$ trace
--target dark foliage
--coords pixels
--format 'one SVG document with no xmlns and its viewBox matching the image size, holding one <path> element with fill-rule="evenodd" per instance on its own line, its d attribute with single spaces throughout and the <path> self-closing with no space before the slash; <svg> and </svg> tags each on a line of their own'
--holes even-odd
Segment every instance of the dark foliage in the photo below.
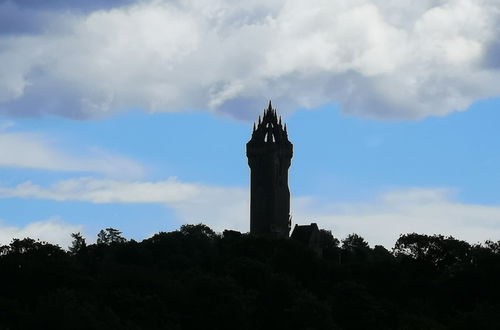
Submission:
<svg viewBox="0 0 500 330">
<path fill-rule="evenodd" d="M 107 228 L 105 229 L 100 231 L 97 236 L 97 244 L 104 244 L 109 245 L 115 243 L 123 243 L 127 240 L 120 234 L 122 234 L 119 230 L 112 228 Z M 76 241 L 76 237 L 72 236 L 74 237 Z"/>
<path fill-rule="evenodd" d="M 370 247 L 362 237 L 352 234 L 340 243 L 330 232 L 322 231 L 322 256 L 293 240 L 255 237 L 233 231 L 216 234 L 209 227 L 200 224 L 182 226 L 179 231 L 159 233 L 141 242 L 126 241 L 116 229 L 108 228 L 102 233 L 100 244 L 87 245 L 81 234 L 73 234 L 74 241 L 68 252 L 54 245 L 29 239 L 15 240 L 9 245 L 0 248 L 0 329 L 351 329 L 499 329 L 500 255 L 499 241 L 473 246 L 450 237 L 409 234 L 400 236 L 392 252 L 381 246 Z"/>
</svg>

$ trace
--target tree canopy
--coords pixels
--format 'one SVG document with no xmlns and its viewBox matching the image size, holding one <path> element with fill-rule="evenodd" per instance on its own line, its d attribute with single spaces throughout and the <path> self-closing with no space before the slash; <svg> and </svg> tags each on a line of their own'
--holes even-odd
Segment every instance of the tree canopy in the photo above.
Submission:
<svg viewBox="0 0 500 330">
<path fill-rule="evenodd" d="M 454 238 L 440 235 L 405 234 L 400 237 L 391 252 L 381 246 L 371 247 L 361 236 L 353 234 L 342 240 L 342 244 L 328 231 L 321 231 L 322 255 L 293 239 L 273 239 L 253 236 L 229 230 L 219 235 L 204 224 L 183 225 L 178 231 L 158 233 L 140 242 L 125 239 L 118 230 L 110 228 L 100 231 L 97 244 L 88 244 L 80 233 L 72 233 L 73 241 L 67 252 L 57 246 L 28 238 L 14 241 L 0 248 L 0 329 L 284 329 L 500 329 L 499 310 L 500 242 L 487 241 L 483 244 L 472 245 Z"/>
</svg>

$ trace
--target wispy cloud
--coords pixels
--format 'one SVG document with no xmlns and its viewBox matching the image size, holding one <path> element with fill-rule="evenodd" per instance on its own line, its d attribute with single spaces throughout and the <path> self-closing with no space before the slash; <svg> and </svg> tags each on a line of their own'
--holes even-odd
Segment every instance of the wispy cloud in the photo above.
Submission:
<svg viewBox="0 0 500 330">
<path fill-rule="evenodd" d="M 301 224 L 315 222 L 323 228 L 331 229 L 337 237 L 342 238 L 353 232 L 360 234 L 372 244 L 380 244 L 391 248 L 400 234 L 413 232 L 435 234 L 453 235 L 473 243 L 500 239 L 500 206 L 494 206 L 467 204 L 454 200 L 453 190 L 440 188 L 409 188 L 382 193 L 372 201 L 344 203 L 325 202 L 316 197 L 295 197 L 292 201 L 292 214 L 295 223 Z M 221 187 L 181 182 L 173 178 L 165 181 L 153 182 L 127 182 L 86 178 L 81 178 L 58 182 L 45 188 L 27 181 L 15 187 L 0 187 L 0 198 L 16 197 L 21 198 L 48 199 L 63 201 L 79 201 L 95 203 L 153 203 L 162 204 L 175 212 L 180 221 L 188 223 L 204 222 L 219 231 L 226 229 L 234 229 L 246 232 L 249 227 L 249 202 L 247 189 L 235 187 Z"/>
<path fill-rule="evenodd" d="M 0 112 L 14 116 L 50 113 L 76 118 L 97 117 L 107 112 L 137 107 L 158 111 L 180 111 L 184 109 L 209 109 L 242 118 L 253 118 L 262 106 L 262 99 L 274 98 L 283 110 L 316 106 L 331 102 L 340 103 L 347 114 L 388 119 L 401 118 L 408 119 L 447 114 L 452 111 L 465 109 L 476 100 L 500 95 L 500 86 L 491 82 L 500 80 L 498 65 L 500 6 L 497 0 L 387 1 L 373 0 L 333 1 L 316 0 L 305 2 L 289 0 L 238 2 L 226 0 L 210 1 L 117 1 L 117 8 L 103 7 L 103 2 L 91 2 L 96 5 L 69 6 L 63 12 L 52 6 L 22 6 L 15 2 L 0 7 L 0 12 L 9 10 L 20 17 L 38 11 L 52 13 L 49 19 L 40 18 L 30 31 L 6 33 L 0 37 L 2 48 L 0 72 Z"/>
<path fill-rule="evenodd" d="M 0 198 L 7 198 L 11 197 L 41 199 L 64 201 L 79 201 L 95 203 L 149 203 L 162 204 L 173 210 L 182 221 L 189 223 L 204 222 L 211 225 L 216 230 L 233 229 L 244 231 L 248 231 L 248 192 L 244 189 L 236 187 L 221 187 L 181 182 L 174 178 L 163 181 L 153 182 L 130 182 L 111 180 L 103 180 L 91 178 L 77 178 L 58 182 L 48 187 L 44 187 L 29 182 L 25 182 L 14 187 L 0 187 Z"/>
<path fill-rule="evenodd" d="M 72 242 L 71 233 L 82 232 L 83 230 L 83 226 L 66 223 L 60 217 L 53 217 L 45 220 L 33 222 L 21 227 L 15 226 L 11 226 L 1 223 L 0 224 L 0 244 L 3 245 L 9 244 L 12 240 L 14 238 L 22 239 L 27 237 L 44 241 L 54 244 L 57 244 L 63 248 L 67 248 Z"/>
<path fill-rule="evenodd" d="M 126 157 L 95 148 L 87 150 L 71 151 L 61 149 L 54 140 L 45 135 L 25 132 L 0 132 L 0 167 L 20 168 L 39 169 L 57 171 L 67 171 L 100 173 L 115 177 L 141 177 L 144 172 L 144 168 L 136 162 Z"/>
</svg>

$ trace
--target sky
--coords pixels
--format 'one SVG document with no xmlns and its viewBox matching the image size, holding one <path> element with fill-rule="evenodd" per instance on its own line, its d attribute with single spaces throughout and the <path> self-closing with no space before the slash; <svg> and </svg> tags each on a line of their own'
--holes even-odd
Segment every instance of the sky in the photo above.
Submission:
<svg viewBox="0 0 500 330">
<path fill-rule="evenodd" d="M 68 247 L 73 232 L 81 232 L 92 243 L 100 229 L 111 227 L 121 230 L 126 238 L 141 240 L 161 231 L 177 230 L 184 223 L 205 223 L 215 230 L 249 231 L 249 170 L 244 150 L 254 122 L 271 100 L 286 123 L 295 150 L 289 175 L 293 224 L 317 223 L 341 239 L 354 232 L 360 234 L 373 246 L 379 244 L 391 248 L 401 233 L 445 234 L 474 243 L 500 239 L 500 112 L 500 3 L 496 0 L 310 0 L 255 0 L 242 3 L 226 0 L 78 0 L 72 1 L 0 0 L 0 244 L 7 244 L 14 238 L 33 237 Z"/>
</svg>

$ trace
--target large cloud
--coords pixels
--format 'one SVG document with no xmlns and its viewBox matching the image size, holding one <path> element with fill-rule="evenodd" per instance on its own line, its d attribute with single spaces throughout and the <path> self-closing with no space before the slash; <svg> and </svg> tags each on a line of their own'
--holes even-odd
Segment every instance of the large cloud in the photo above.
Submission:
<svg viewBox="0 0 500 330">
<path fill-rule="evenodd" d="M 54 20 L 60 19 L 61 12 L 66 12 L 71 11 L 75 13 L 85 14 L 97 10 L 109 9 L 133 3 L 135 0 L 74 0 L 70 1 L 62 0 L 0 0 L 0 34 L 14 34 L 37 33 L 43 32 L 48 23 Z"/>
<path fill-rule="evenodd" d="M 98 9 L 102 1 L 84 10 L 55 11 L 58 6 L 20 6 L 14 2 L 8 2 L 10 10 L 23 12 L 38 10 L 50 13 L 50 20 L 42 17 L 23 33 L 4 33 L 0 40 L 0 113 L 16 116 L 26 116 L 50 113 L 75 118 L 99 117 L 103 114 L 133 107 L 140 107 L 155 111 L 177 111 L 189 109 L 204 109 L 241 118 L 253 118 L 268 97 L 276 100 L 280 109 L 287 111 L 300 107 L 312 107 L 331 102 L 339 103 L 346 114 L 388 119 L 401 118 L 408 119 L 445 114 L 466 108 L 476 100 L 500 95 L 498 64 L 500 5 L 497 0 L 446 0 L 408 1 L 363 0 L 341 1 L 315 0 L 311 1 L 279 0 L 237 3 L 227 0 L 160 1 L 152 0 L 126 5 L 126 1 L 118 1 L 121 7 Z M 8 10 L 4 2 L 0 12 Z"/>
<path fill-rule="evenodd" d="M 342 238 L 353 232 L 360 234 L 372 244 L 382 244 L 390 249 L 400 234 L 415 232 L 419 233 L 453 235 L 460 239 L 474 243 L 500 239 L 500 206 L 493 206 L 466 204 L 456 201 L 452 190 L 439 188 L 409 188 L 382 193 L 372 201 L 343 203 L 334 203 L 322 201 L 315 197 L 297 197 L 292 200 L 292 212 L 294 223 L 301 224 L 315 222 L 321 227 L 332 230 L 335 236 Z M 96 203 L 151 203 L 162 204 L 176 213 L 179 221 L 190 223 L 204 222 L 216 230 L 234 229 L 246 232 L 249 227 L 249 209 L 248 190 L 243 188 L 207 186 L 202 184 L 181 182 L 173 178 L 165 181 L 151 182 L 127 182 L 112 180 L 99 180 L 91 178 L 81 178 L 62 181 L 46 187 L 27 182 L 14 187 L 0 187 L 0 198 L 23 198 L 48 199 L 62 201 L 80 201 Z"/>
</svg>

